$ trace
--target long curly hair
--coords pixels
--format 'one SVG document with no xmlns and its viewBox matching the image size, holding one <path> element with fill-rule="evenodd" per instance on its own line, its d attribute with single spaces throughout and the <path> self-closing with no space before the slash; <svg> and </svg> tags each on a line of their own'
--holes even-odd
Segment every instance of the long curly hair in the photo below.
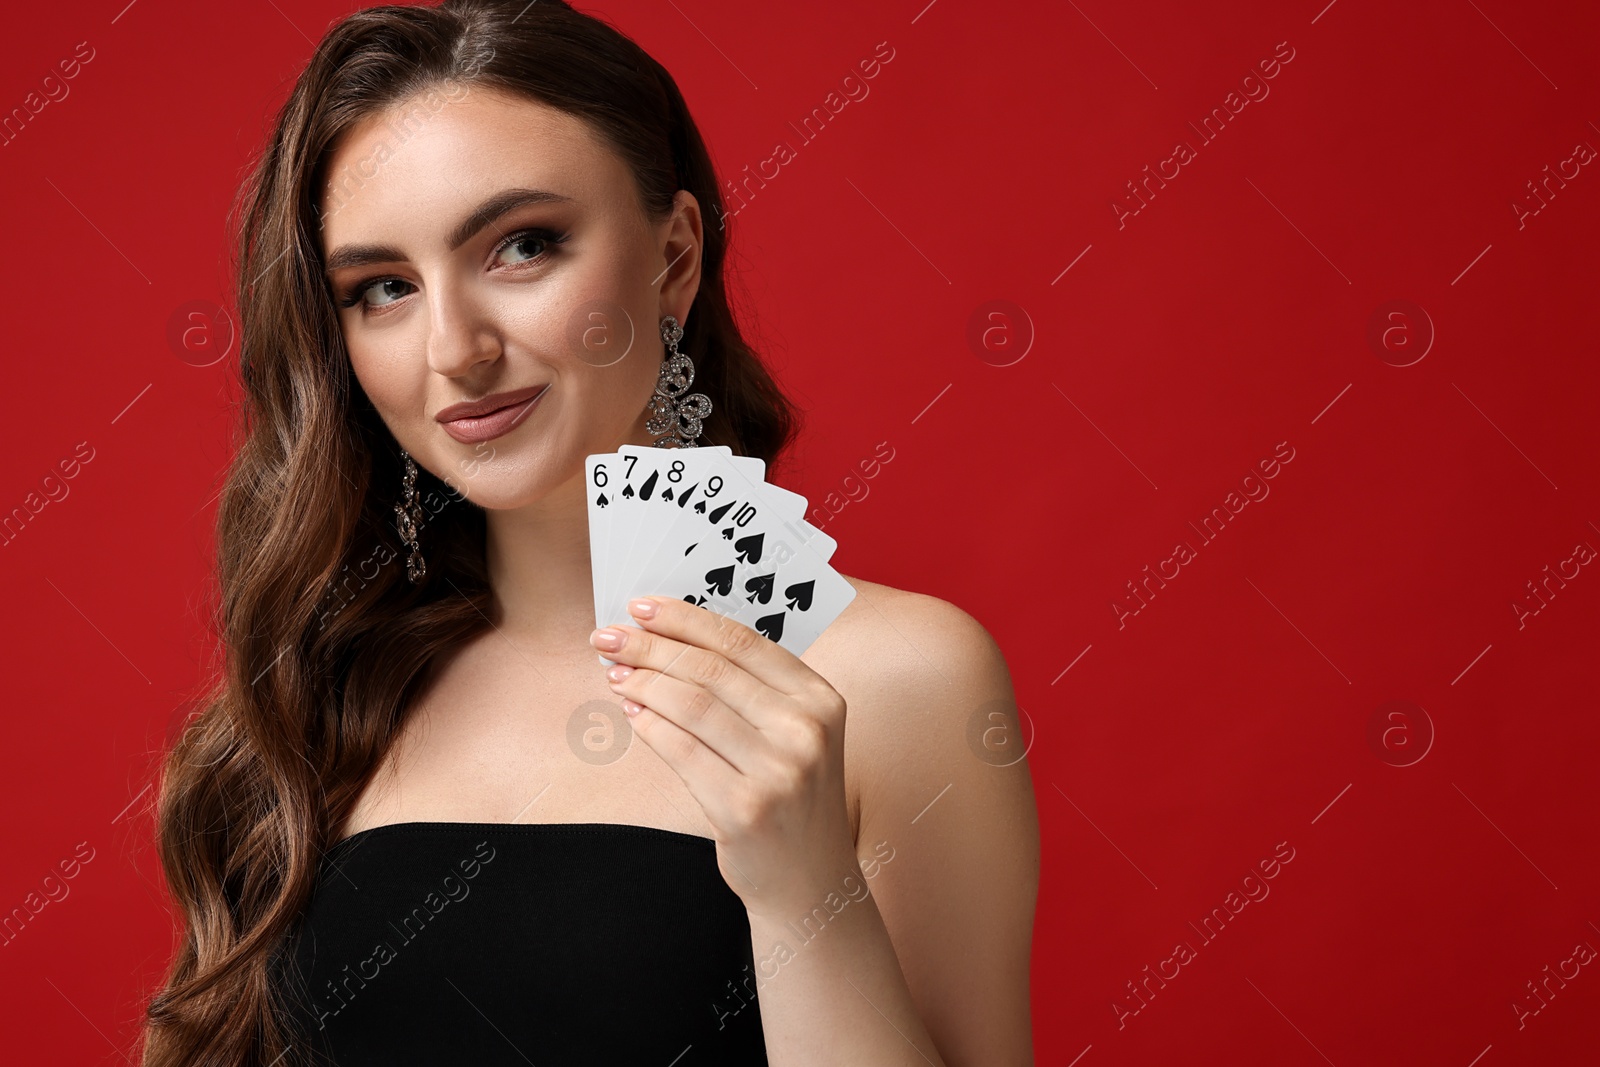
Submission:
<svg viewBox="0 0 1600 1067">
<path fill-rule="evenodd" d="M 424 470 L 418 482 L 429 554 L 425 581 L 409 583 L 393 515 L 403 463 L 398 447 L 352 374 L 322 262 L 319 207 L 331 145 L 352 125 L 445 85 L 478 85 L 516 93 L 586 119 L 630 167 L 649 218 L 664 220 L 678 188 L 693 193 L 704 213 L 701 281 L 681 345 L 716 404 L 704 427 L 704 441 L 774 462 L 796 433 L 798 415 L 740 334 L 726 293 L 724 207 L 709 154 L 674 79 L 637 44 L 609 24 L 553 0 L 448 0 L 436 6 L 382 6 L 354 12 L 329 29 L 295 84 L 230 214 L 242 417 L 219 502 L 216 576 L 220 671 L 162 760 L 157 818 L 159 856 L 184 927 L 170 969 L 147 1005 L 141 1053 L 146 1067 L 256 1067 L 300 1061 L 290 1009 L 275 966 L 312 892 L 319 861 L 385 754 L 434 664 L 499 618 L 486 572 L 484 512 Z"/>
</svg>

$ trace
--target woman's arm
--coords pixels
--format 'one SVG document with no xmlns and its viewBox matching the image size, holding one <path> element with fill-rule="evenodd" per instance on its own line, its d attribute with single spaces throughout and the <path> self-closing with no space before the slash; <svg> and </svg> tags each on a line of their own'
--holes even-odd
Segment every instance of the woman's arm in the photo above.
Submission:
<svg viewBox="0 0 1600 1067">
<path fill-rule="evenodd" d="M 1015 1067 L 1033 1063 L 1029 1003 L 1029 960 L 1039 873 L 1039 835 L 1033 792 L 1006 663 L 989 634 L 971 616 L 936 598 L 875 588 L 854 640 L 870 640 L 871 682 L 850 695 L 848 746 L 862 780 L 858 870 L 809 913 L 781 921 L 752 918 L 752 940 L 764 1031 L 772 1067 L 808 1067 L 843 1063 Z"/>
<path fill-rule="evenodd" d="M 935 598 L 856 583 L 864 608 L 832 634 L 839 687 L 747 626 L 672 598 L 644 597 L 629 604 L 639 624 L 596 630 L 590 641 L 618 663 L 606 672 L 639 736 L 682 777 L 716 832 L 719 867 L 749 916 L 762 1023 L 772 1067 L 835 1067 L 839 1064 L 1031 1065 L 1028 989 L 1029 952 L 1038 875 L 1038 835 L 1030 777 L 1020 754 L 1012 689 L 1003 657 L 985 630 L 967 614 Z M 845 747 L 861 789 L 859 826 L 852 826 L 847 803 Z"/>
</svg>

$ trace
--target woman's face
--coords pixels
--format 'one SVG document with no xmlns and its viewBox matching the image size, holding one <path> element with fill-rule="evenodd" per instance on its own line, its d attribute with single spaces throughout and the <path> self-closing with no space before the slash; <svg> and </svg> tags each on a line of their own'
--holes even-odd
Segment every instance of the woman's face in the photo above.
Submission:
<svg viewBox="0 0 1600 1067">
<path fill-rule="evenodd" d="M 685 324 L 700 277 L 701 217 L 693 195 L 680 190 L 672 218 L 654 226 L 645 219 L 630 170 L 582 120 L 541 103 L 473 86 L 448 97 L 432 92 L 353 128 L 335 145 L 322 198 L 324 259 L 353 372 L 396 440 L 421 465 L 485 508 L 517 508 L 582 475 L 585 455 L 654 440 L 643 427 L 663 354 L 658 322 L 669 313 Z M 438 421 L 448 407 L 507 393 L 519 394 L 496 415 L 469 421 Z"/>
</svg>

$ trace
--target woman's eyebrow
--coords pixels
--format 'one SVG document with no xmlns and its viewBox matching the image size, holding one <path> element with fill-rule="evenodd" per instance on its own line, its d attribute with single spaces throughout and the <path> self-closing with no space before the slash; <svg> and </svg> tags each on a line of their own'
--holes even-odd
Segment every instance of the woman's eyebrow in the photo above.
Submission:
<svg viewBox="0 0 1600 1067">
<path fill-rule="evenodd" d="M 547 190 L 523 188 L 511 188 L 492 195 L 471 211 L 450 233 L 447 243 L 450 250 L 454 251 L 482 229 L 506 213 L 530 204 L 559 203 L 577 203 L 572 198 Z M 327 258 L 326 273 L 375 263 L 403 261 L 407 256 L 399 249 L 389 245 L 343 245 L 332 252 Z"/>
</svg>

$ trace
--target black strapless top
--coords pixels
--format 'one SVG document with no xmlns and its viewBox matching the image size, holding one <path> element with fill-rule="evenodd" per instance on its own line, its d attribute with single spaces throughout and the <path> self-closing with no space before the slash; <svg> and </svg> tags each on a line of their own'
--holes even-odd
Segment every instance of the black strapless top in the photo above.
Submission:
<svg viewBox="0 0 1600 1067">
<path fill-rule="evenodd" d="M 339 1067 L 454 1064 L 563 1066 L 645 1064 L 669 1067 L 767 1064 L 747 914 L 719 872 L 712 839 L 625 824 L 411 822 L 372 827 L 337 842 L 322 859 L 312 901 L 278 954 L 278 973 L 305 1044 L 320 1051 Z"/>
</svg>

